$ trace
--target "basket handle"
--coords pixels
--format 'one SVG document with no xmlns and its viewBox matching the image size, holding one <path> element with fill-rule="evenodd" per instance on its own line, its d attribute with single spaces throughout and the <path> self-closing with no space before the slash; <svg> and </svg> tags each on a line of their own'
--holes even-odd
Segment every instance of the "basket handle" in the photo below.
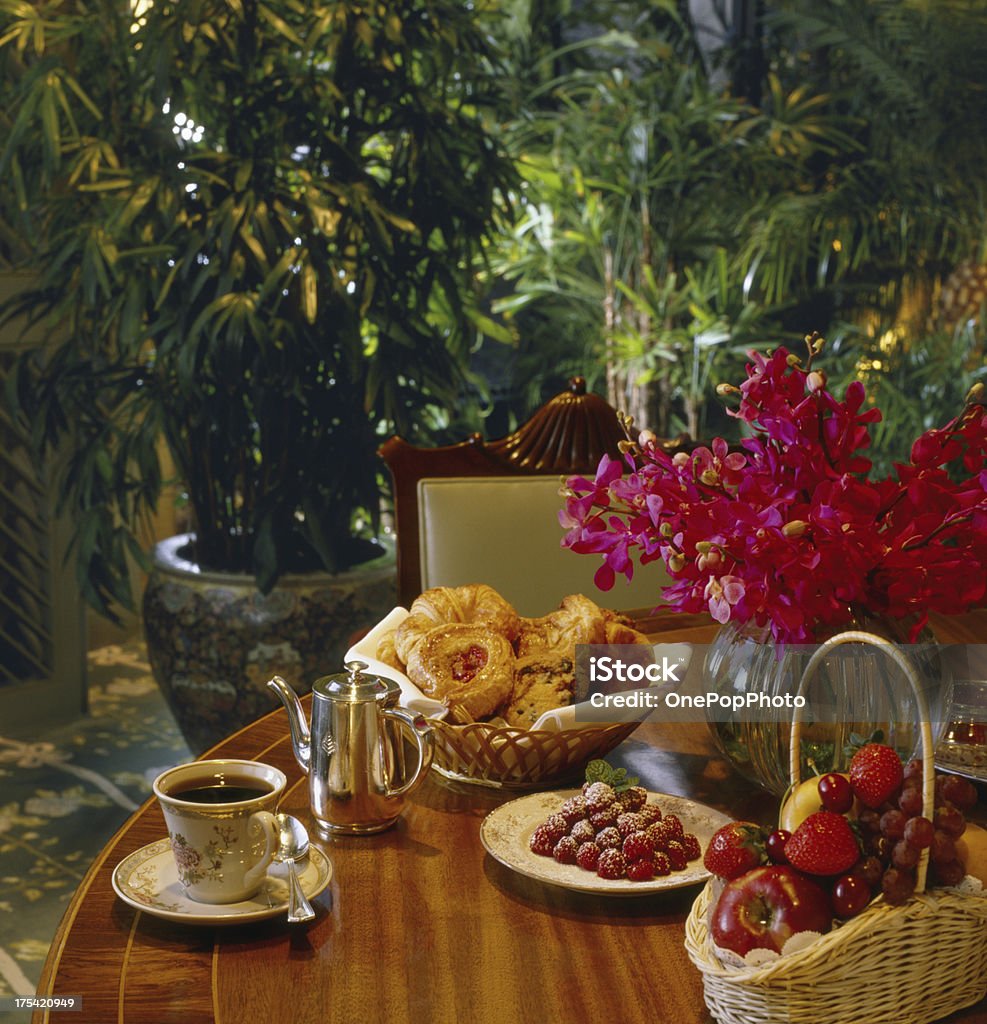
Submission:
<svg viewBox="0 0 987 1024">
<path fill-rule="evenodd" d="M 799 682 L 796 694 L 803 695 L 822 661 L 836 647 L 850 643 L 861 643 L 878 648 L 894 661 L 907 678 L 916 700 L 921 738 L 923 769 L 922 774 L 923 814 L 932 821 L 934 813 L 934 754 L 932 732 L 928 706 L 912 662 L 894 642 L 875 634 L 859 630 L 848 630 L 827 639 L 812 655 Z M 793 715 L 790 744 L 790 780 L 793 787 L 801 783 L 801 762 L 800 749 L 802 725 L 802 708 L 796 707 Z M 916 892 L 924 892 L 929 858 L 929 848 L 922 850 L 916 870 Z"/>
</svg>

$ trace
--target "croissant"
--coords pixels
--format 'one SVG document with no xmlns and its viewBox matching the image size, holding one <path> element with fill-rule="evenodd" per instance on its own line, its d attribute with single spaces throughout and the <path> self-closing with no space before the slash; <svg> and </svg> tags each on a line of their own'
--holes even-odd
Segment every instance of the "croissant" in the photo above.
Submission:
<svg viewBox="0 0 987 1024">
<path fill-rule="evenodd" d="M 448 587 L 431 588 L 422 593 L 411 605 L 408 618 L 401 623 L 395 635 L 394 644 L 397 655 L 406 664 L 410 662 L 412 654 L 430 630 L 441 624 L 479 624 L 513 642 L 518 633 L 520 621 L 516 611 L 497 591 L 485 584 L 473 584 L 454 588 Z"/>
<path fill-rule="evenodd" d="M 518 657 L 536 653 L 561 649 L 571 651 L 575 644 L 601 644 L 606 642 L 607 619 L 604 611 L 591 600 L 582 594 L 567 595 L 557 610 L 539 618 L 527 618 L 522 620 L 517 645 Z"/>
<path fill-rule="evenodd" d="M 442 701 L 448 706 L 459 705 L 475 720 L 489 715 L 510 697 L 513 685 L 514 652 L 510 642 L 503 636 L 480 624 L 452 623 L 433 627 L 414 647 L 407 665 L 407 676 L 427 695 Z"/>
<path fill-rule="evenodd" d="M 398 656 L 396 652 L 394 640 L 395 636 L 395 631 L 391 630 L 381 636 L 378 641 L 375 654 L 377 659 L 390 667 L 394 668 L 403 673 L 405 670 L 405 664 Z"/>
</svg>

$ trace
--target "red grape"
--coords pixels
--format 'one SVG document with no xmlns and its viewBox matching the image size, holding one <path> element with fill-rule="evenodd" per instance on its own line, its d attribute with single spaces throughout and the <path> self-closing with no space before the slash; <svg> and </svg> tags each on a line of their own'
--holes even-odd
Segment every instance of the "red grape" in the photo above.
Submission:
<svg viewBox="0 0 987 1024">
<path fill-rule="evenodd" d="M 860 862 L 857 869 L 861 875 L 872 889 L 877 888 L 880 884 L 884 871 L 884 865 L 878 857 L 874 856 L 869 856 Z"/>
<path fill-rule="evenodd" d="M 921 814 L 923 810 L 923 800 L 921 782 L 913 778 L 907 780 L 904 784 L 898 799 L 898 806 L 903 813 L 910 817 Z"/>
<path fill-rule="evenodd" d="M 881 816 L 875 809 L 865 808 L 860 811 L 857 820 L 864 833 L 877 835 L 880 831 L 880 824 Z"/>
<path fill-rule="evenodd" d="M 930 846 L 930 859 L 935 865 L 943 864 L 956 859 L 956 852 L 955 845 L 952 838 L 945 833 L 937 829 L 934 833 L 932 842 Z"/>
<path fill-rule="evenodd" d="M 838 917 L 847 918 L 854 916 L 863 910 L 870 901 L 871 897 L 870 887 L 862 876 L 857 873 L 850 873 L 838 879 L 832 891 L 831 900 L 833 911 Z"/>
<path fill-rule="evenodd" d="M 941 796 L 942 800 L 951 804 L 961 811 L 970 811 L 977 802 L 977 790 L 969 780 L 958 775 L 947 774 L 937 777 L 937 795 Z"/>
<path fill-rule="evenodd" d="M 952 838 L 959 838 L 965 830 L 967 824 L 961 811 L 949 803 L 945 803 L 935 808 L 934 821 L 935 828 L 944 832 Z"/>
<path fill-rule="evenodd" d="M 964 878 L 966 873 L 963 865 L 958 859 L 934 865 L 934 871 L 936 878 L 941 885 L 948 886 L 958 885 Z"/>
<path fill-rule="evenodd" d="M 896 842 L 892 850 L 891 862 L 895 868 L 900 868 L 913 869 L 917 864 L 921 852 L 903 839 Z"/>
<path fill-rule="evenodd" d="M 895 809 L 887 811 L 881 815 L 880 822 L 880 829 L 883 835 L 892 840 L 900 840 L 904 834 L 906 824 L 908 819 L 902 811 Z"/>
<path fill-rule="evenodd" d="M 917 778 L 921 780 L 923 768 L 923 763 L 921 759 L 912 759 L 903 767 L 903 776 L 905 780 L 912 778 Z"/>
<path fill-rule="evenodd" d="M 915 883 L 914 875 L 910 871 L 894 868 L 890 868 L 884 875 L 882 879 L 882 892 L 887 903 L 894 906 L 903 905 L 914 891 Z"/>
<path fill-rule="evenodd" d="M 935 828 L 930 820 L 924 817 L 913 817 L 906 823 L 904 831 L 904 839 L 917 850 L 922 850 L 928 848 L 932 842 Z"/>
<path fill-rule="evenodd" d="M 818 782 L 818 790 L 820 799 L 824 808 L 835 813 L 846 813 L 853 805 L 854 795 L 849 779 L 844 775 L 836 773 L 828 773 L 820 778 Z"/>
</svg>

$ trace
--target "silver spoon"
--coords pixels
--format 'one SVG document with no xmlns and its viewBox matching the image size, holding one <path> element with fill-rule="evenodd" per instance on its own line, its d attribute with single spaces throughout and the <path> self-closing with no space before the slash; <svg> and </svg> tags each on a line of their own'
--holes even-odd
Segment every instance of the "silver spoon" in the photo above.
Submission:
<svg viewBox="0 0 987 1024">
<path fill-rule="evenodd" d="M 297 818 L 282 812 L 274 816 L 279 832 L 279 848 L 274 860 L 287 866 L 289 894 L 288 922 L 300 922 L 311 920 L 316 914 L 302 889 L 295 866 L 295 860 L 303 857 L 308 853 L 309 837 L 304 826 Z"/>
</svg>

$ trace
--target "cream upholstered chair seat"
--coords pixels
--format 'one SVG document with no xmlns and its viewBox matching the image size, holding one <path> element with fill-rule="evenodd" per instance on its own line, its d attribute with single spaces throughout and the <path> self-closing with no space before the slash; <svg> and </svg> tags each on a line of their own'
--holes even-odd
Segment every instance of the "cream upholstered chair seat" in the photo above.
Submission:
<svg viewBox="0 0 987 1024">
<path fill-rule="evenodd" d="M 601 592 L 592 579 L 601 562 L 601 556 L 577 554 L 559 545 L 564 534 L 557 516 L 564 502 L 559 493 L 559 476 L 497 476 L 483 477 L 424 478 L 418 482 L 419 534 L 419 555 L 422 589 L 484 582 L 499 592 L 524 616 L 540 616 L 556 608 L 566 594 L 582 593 L 603 606 L 619 609 L 651 607 L 660 602 L 660 586 L 669 580 L 661 562 L 636 568 L 630 584 L 620 575 L 610 592 Z"/>
</svg>

